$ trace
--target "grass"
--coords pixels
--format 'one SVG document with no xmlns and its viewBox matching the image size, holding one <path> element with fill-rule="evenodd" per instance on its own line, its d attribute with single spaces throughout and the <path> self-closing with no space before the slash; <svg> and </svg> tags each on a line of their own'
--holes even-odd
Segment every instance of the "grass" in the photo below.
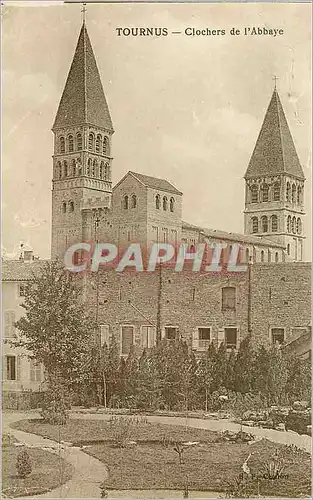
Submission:
<svg viewBox="0 0 313 500">
<path fill-rule="evenodd" d="M 11 427 L 27 432 L 33 433 L 56 441 L 60 440 L 69 442 L 76 444 L 83 442 L 111 441 L 114 436 L 114 431 L 109 422 L 97 420 L 70 419 L 68 424 L 59 427 L 46 424 L 40 419 L 30 419 L 28 420 L 23 420 L 13 423 Z M 216 440 L 216 433 L 208 430 L 180 426 L 151 423 L 140 423 L 133 426 L 133 431 L 130 439 L 143 441 L 150 440 L 162 440 L 163 437 L 177 441 L 205 441 L 212 442 Z"/>
<path fill-rule="evenodd" d="M 109 489 L 182 489 L 188 476 L 189 489 L 198 490 L 225 491 L 242 470 L 242 465 L 250 453 L 254 453 L 249 461 L 250 471 L 255 474 L 259 472 L 264 464 L 279 446 L 266 440 L 263 440 L 252 445 L 244 444 L 214 443 L 207 443 L 186 449 L 183 455 L 183 466 L 179 465 L 178 454 L 171 448 L 165 448 L 160 445 L 151 446 L 147 445 L 138 445 L 132 448 L 120 449 L 101 444 L 88 447 L 85 451 L 106 464 L 109 470 L 109 477 L 105 487 Z M 286 477 L 275 480 L 267 480 L 263 479 L 258 483 L 254 481 L 250 490 L 251 494 L 266 496 L 282 496 L 289 497 L 310 496 L 311 488 L 310 482 L 311 472 L 310 456 L 301 452 L 301 461 L 290 453 L 285 470 Z"/>
<path fill-rule="evenodd" d="M 295 451 L 281 445 L 264 440 L 251 444 L 238 444 L 226 442 L 217 442 L 217 433 L 203 429 L 187 428 L 180 426 L 140 422 L 133 426 L 129 440 L 138 441 L 136 445 L 123 448 L 118 448 L 112 444 L 115 428 L 106 421 L 73 419 L 65 426 L 51 426 L 39 420 L 27 420 L 16 422 L 14 427 L 27 432 L 31 432 L 51 439 L 69 441 L 75 443 L 84 442 L 89 444 L 84 451 L 103 462 L 108 467 L 109 477 L 106 485 L 107 489 L 178 489 L 183 490 L 187 476 L 189 488 L 195 490 L 226 491 L 242 471 L 242 464 L 252 452 L 249 462 L 251 473 L 259 476 L 264 465 L 277 449 L 285 453 L 285 465 L 284 477 L 274 480 L 263 479 L 252 481 L 248 491 L 251 495 L 291 497 L 309 497 L 311 492 L 311 466 L 310 455 L 302 451 Z M 179 466 L 179 458 L 172 445 L 166 447 L 161 444 L 164 437 L 173 441 L 201 441 L 197 446 L 186 448 L 183 454 L 183 464 Z"/>
<path fill-rule="evenodd" d="M 32 472 L 25 480 L 17 476 L 16 463 L 18 452 L 21 448 L 13 445 L 13 441 L 9 442 L 5 436 L 2 449 L 2 491 L 5 496 L 10 497 L 18 497 L 31 496 L 49 491 L 63 484 L 70 479 L 73 473 L 73 467 L 58 456 L 44 450 L 36 448 L 27 448 L 31 460 Z"/>
</svg>

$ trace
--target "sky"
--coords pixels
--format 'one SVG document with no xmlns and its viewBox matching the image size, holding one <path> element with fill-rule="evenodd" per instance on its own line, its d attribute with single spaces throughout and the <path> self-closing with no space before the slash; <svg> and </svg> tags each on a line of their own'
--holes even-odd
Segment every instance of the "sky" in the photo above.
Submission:
<svg viewBox="0 0 313 500">
<path fill-rule="evenodd" d="M 114 126 L 112 175 L 114 184 L 129 170 L 167 179 L 183 192 L 183 219 L 199 226 L 235 232 L 243 232 L 244 177 L 274 86 L 273 75 L 278 76 L 277 87 L 306 178 L 305 203 L 307 214 L 304 225 L 306 235 L 305 256 L 308 261 L 311 256 L 311 119 L 312 113 L 311 90 L 311 4 L 252 3 L 248 4 L 94 4 L 87 7 L 87 28 L 93 47 Z M 45 4 L 21 2 L 16 5 L 4 5 L 2 16 L 2 244 L 8 254 L 12 254 L 22 241 L 30 245 L 41 258 L 49 258 L 51 239 L 51 189 L 53 142 L 52 126 L 78 39 L 82 17 L 80 5 Z M 118 37 L 116 27 L 167 27 L 169 31 L 183 31 L 189 27 L 227 30 L 226 36 L 202 36 L 170 35 L 166 37 Z M 227 33 L 234 27 L 241 30 L 252 26 L 284 29 L 282 36 L 232 36 Z"/>
</svg>

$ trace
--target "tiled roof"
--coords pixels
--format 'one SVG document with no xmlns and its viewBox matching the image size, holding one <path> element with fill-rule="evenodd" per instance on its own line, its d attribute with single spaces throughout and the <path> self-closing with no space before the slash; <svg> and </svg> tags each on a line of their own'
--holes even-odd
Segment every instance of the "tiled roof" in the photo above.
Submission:
<svg viewBox="0 0 313 500">
<path fill-rule="evenodd" d="M 2 260 L 1 267 L 2 281 L 29 281 L 33 279 L 34 273 L 38 272 L 47 261 L 48 260 L 38 260 L 30 262 L 26 262 L 19 260 Z"/>
<path fill-rule="evenodd" d="M 232 241 L 249 244 L 261 246 L 274 247 L 281 248 L 285 248 L 284 245 L 263 237 L 248 235 L 237 233 L 228 232 L 219 230 L 203 228 L 190 224 L 186 222 L 183 222 L 183 228 L 188 229 L 198 229 L 205 237 L 210 238 L 214 238 L 222 240 Z"/>
<path fill-rule="evenodd" d="M 284 173 L 288 174 L 304 180 L 304 176 L 286 118 L 280 99 L 276 89 L 275 88 L 270 102 L 251 158 L 245 175 L 245 179 L 263 176 L 273 176 Z"/>
<path fill-rule="evenodd" d="M 53 127 L 53 129 L 88 124 L 101 127 L 109 130 L 113 130 L 112 122 L 103 89 L 96 61 L 85 24 L 83 23 L 72 63 L 61 99 Z"/>
<path fill-rule="evenodd" d="M 167 180 L 141 174 L 131 171 L 129 173 L 146 186 L 154 189 L 168 192 L 181 195 L 183 193 L 178 190 L 169 182 Z"/>
</svg>

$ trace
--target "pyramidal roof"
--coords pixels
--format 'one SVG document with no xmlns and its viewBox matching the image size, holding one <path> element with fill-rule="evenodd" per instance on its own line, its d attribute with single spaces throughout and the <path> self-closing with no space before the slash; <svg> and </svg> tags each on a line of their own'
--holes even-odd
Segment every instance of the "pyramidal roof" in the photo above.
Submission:
<svg viewBox="0 0 313 500">
<path fill-rule="evenodd" d="M 96 61 L 86 27 L 85 23 L 83 23 L 78 40 L 74 56 L 66 82 L 53 126 L 53 130 L 59 128 L 88 124 L 114 131 L 107 103 L 105 97 Z"/>
<path fill-rule="evenodd" d="M 285 173 L 304 180 L 304 175 L 295 147 L 282 105 L 276 88 L 275 88 L 264 119 L 258 138 L 245 175 L 245 179 L 263 176 L 272 176 Z"/>
</svg>

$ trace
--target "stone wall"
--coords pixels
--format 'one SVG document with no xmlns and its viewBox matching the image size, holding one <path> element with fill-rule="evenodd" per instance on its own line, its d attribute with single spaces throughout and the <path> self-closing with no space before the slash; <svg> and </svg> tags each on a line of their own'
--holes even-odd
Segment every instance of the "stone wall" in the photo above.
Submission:
<svg viewBox="0 0 313 500">
<path fill-rule="evenodd" d="M 142 326 L 157 325 L 158 297 L 160 295 L 160 314 L 162 331 L 167 326 L 177 326 L 180 335 L 191 347 L 194 334 L 198 327 L 211 327 L 211 340 L 218 342 L 224 341 L 224 328 L 237 327 L 239 341 L 247 334 L 249 327 L 249 292 L 250 294 L 250 314 L 251 332 L 258 343 L 271 343 L 271 328 L 284 328 L 286 343 L 290 339 L 295 328 L 301 327 L 307 329 L 310 322 L 311 300 L 310 263 L 274 263 L 272 264 L 255 264 L 251 266 L 251 282 L 249 288 L 249 272 L 230 273 L 224 272 L 218 274 L 208 273 L 193 273 L 190 269 L 180 273 L 164 267 L 160 273 L 158 269 L 153 273 L 117 272 L 112 269 L 101 271 L 99 281 L 99 304 L 98 315 L 100 324 L 108 325 L 110 334 L 120 340 L 121 325 L 133 325 L 135 344 L 140 347 L 142 342 L 141 333 Z M 222 287 L 235 287 L 236 293 L 235 310 L 222 310 Z M 87 297 L 91 308 L 96 308 L 96 275 L 87 280 Z"/>
</svg>

